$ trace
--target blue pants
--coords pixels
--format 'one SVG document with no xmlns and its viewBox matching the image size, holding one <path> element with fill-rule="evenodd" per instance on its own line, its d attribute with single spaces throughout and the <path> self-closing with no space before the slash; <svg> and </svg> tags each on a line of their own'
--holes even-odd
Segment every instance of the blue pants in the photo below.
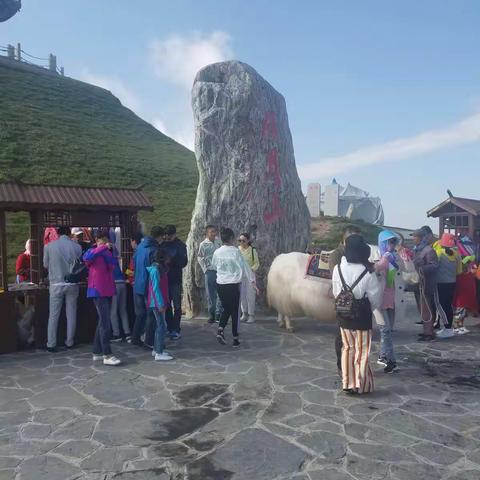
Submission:
<svg viewBox="0 0 480 480">
<path fill-rule="evenodd" d="M 145 344 L 152 346 L 154 341 L 155 325 L 155 321 L 149 309 L 147 309 L 146 298 L 144 295 L 134 294 L 135 321 L 132 332 L 132 343 L 136 344 L 140 344 L 141 340 L 140 338 L 145 332 Z"/>
<path fill-rule="evenodd" d="M 110 341 L 111 335 L 110 313 L 112 300 L 111 297 L 99 297 L 93 299 L 98 315 L 98 322 L 93 344 L 93 353 L 96 355 L 111 355 Z"/>
<path fill-rule="evenodd" d="M 208 304 L 208 312 L 211 318 L 213 318 L 216 316 L 220 316 L 222 312 L 221 302 L 218 296 L 216 282 L 217 273 L 213 270 L 207 270 L 204 275 L 205 275 L 205 284 L 207 296 Z"/>
<path fill-rule="evenodd" d="M 154 317 L 156 321 L 156 327 L 155 334 L 154 349 L 155 353 L 160 354 L 164 352 L 165 346 L 165 340 L 166 328 L 165 317 L 164 313 L 154 308 L 151 310 Z"/>
<path fill-rule="evenodd" d="M 167 327 L 169 332 L 175 332 L 180 333 L 181 327 L 180 328 L 181 316 L 182 313 L 181 308 L 181 301 L 182 287 L 181 283 L 169 283 L 169 289 L 170 305 L 168 305 L 165 316 L 166 317 Z"/>
<path fill-rule="evenodd" d="M 392 362 L 396 362 L 393 345 L 392 334 L 393 327 L 395 318 L 395 310 L 391 309 L 383 309 L 382 312 L 384 319 L 385 324 L 379 326 L 381 336 L 380 351 L 380 357 L 384 358 L 388 361 Z"/>
</svg>

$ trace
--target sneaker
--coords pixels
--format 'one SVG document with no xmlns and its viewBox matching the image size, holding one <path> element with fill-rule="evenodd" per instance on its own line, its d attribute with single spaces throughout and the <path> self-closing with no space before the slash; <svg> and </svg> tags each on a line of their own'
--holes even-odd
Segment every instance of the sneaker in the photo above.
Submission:
<svg viewBox="0 0 480 480">
<path fill-rule="evenodd" d="M 154 358 L 156 362 L 157 361 L 168 361 L 173 360 L 173 357 L 166 352 L 165 351 L 161 354 L 156 354 Z"/>
<path fill-rule="evenodd" d="M 47 347 L 46 351 L 47 350 L 50 353 L 56 353 L 58 351 L 57 348 L 58 347 Z"/>
<path fill-rule="evenodd" d="M 171 332 L 170 337 L 171 340 L 179 340 L 181 337 L 180 333 L 176 332 Z"/>
<path fill-rule="evenodd" d="M 131 343 L 132 339 L 131 335 L 129 334 L 128 333 L 125 337 L 125 341 L 128 343 Z"/>
<path fill-rule="evenodd" d="M 419 337 L 418 341 L 423 342 L 430 342 L 434 340 L 435 340 L 435 335 L 421 335 L 423 336 Z"/>
<path fill-rule="evenodd" d="M 153 349 L 153 345 L 150 345 L 144 342 L 143 345 L 144 347 L 149 349 Z"/>
<path fill-rule="evenodd" d="M 219 329 L 216 336 L 218 342 L 223 345 L 226 345 L 226 342 L 223 330 Z"/>
<path fill-rule="evenodd" d="M 103 353 L 102 355 L 93 354 L 92 359 L 94 361 L 99 361 L 104 359 Z"/>
<path fill-rule="evenodd" d="M 114 335 L 114 337 L 113 335 L 110 341 L 113 343 L 117 343 L 122 341 L 122 337 L 118 335 Z"/>
<path fill-rule="evenodd" d="M 152 357 L 155 357 L 156 353 L 154 349 L 153 348 L 151 353 Z"/>
<path fill-rule="evenodd" d="M 251 315 L 249 315 L 247 320 L 246 322 L 247 324 L 251 324 L 255 323 L 255 316 Z"/>
<path fill-rule="evenodd" d="M 386 367 L 388 362 L 387 362 L 386 358 L 382 357 L 379 357 L 377 361 L 377 364 L 382 366 Z"/>
<path fill-rule="evenodd" d="M 240 343 L 238 339 L 234 339 L 233 342 L 233 347 L 239 347 L 240 345 Z"/>
<path fill-rule="evenodd" d="M 454 332 L 452 328 L 448 329 L 447 328 L 443 328 L 443 329 L 436 333 L 437 338 L 443 339 L 450 338 L 454 336 Z"/>
<path fill-rule="evenodd" d="M 242 314 L 240 318 L 241 323 L 242 322 L 246 322 L 248 318 L 249 317 L 245 314 Z"/>
<path fill-rule="evenodd" d="M 393 373 L 398 370 L 397 364 L 394 362 L 388 362 L 384 369 L 384 373 Z"/>
<path fill-rule="evenodd" d="M 210 315 L 209 320 L 208 318 L 208 323 L 211 324 L 215 323 L 215 317 L 214 315 Z"/>
<path fill-rule="evenodd" d="M 122 363 L 120 359 L 119 359 L 113 355 L 107 355 L 109 356 L 104 356 L 103 360 L 103 364 L 105 365 L 114 366 L 120 365 Z"/>
<path fill-rule="evenodd" d="M 69 346 L 69 345 L 66 344 L 64 345 L 67 350 L 70 350 L 75 348 L 75 344 L 73 344 Z"/>
<path fill-rule="evenodd" d="M 466 329 L 468 328 L 462 327 L 460 328 L 459 329 L 459 334 L 466 334 L 470 332 L 470 330 Z"/>
</svg>

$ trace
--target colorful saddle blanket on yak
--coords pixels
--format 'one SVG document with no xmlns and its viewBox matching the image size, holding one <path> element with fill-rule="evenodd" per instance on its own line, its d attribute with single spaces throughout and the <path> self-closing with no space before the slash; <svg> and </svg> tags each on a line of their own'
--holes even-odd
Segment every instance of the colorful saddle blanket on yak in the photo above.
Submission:
<svg viewBox="0 0 480 480">
<path fill-rule="evenodd" d="M 330 272 L 328 264 L 329 252 L 322 251 L 321 253 L 317 254 L 310 255 L 307 263 L 306 276 L 321 278 L 331 280 L 332 276 Z"/>
</svg>

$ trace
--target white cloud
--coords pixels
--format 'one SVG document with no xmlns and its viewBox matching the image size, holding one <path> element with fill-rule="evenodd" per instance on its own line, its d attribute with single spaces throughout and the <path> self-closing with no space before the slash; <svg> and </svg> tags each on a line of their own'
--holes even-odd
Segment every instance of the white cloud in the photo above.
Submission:
<svg viewBox="0 0 480 480">
<path fill-rule="evenodd" d="M 84 69 L 80 75 L 80 79 L 86 82 L 99 86 L 112 92 L 121 102 L 125 106 L 138 114 L 140 113 L 140 107 L 141 103 L 139 98 L 135 92 L 126 86 L 122 80 L 115 76 L 101 75 L 90 72 L 88 69 Z"/>
<path fill-rule="evenodd" d="M 328 177 L 362 167 L 382 162 L 393 161 L 410 158 L 423 154 L 480 141 L 480 112 L 462 120 L 446 128 L 427 131 L 412 137 L 394 140 L 386 143 L 359 149 L 349 154 L 321 159 L 318 163 L 314 163 L 298 166 L 299 174 L 302 180 L 311 180 L 323 177 Z"/>
<path fill-rule="evenodd" d="M 224 31 L 215 31 L 207 35 L 196 33 L 184 36 L 180 35 L 172 35 L 163 40 L 155 39 L 150 46 L 150 58 L 156 75 L 160 78 L 181 86 L 189 90 L 192 86 L 196 73 L 203 67 L 209 64 L 233 58 L 233 51 L 230 44 L 232 38 Z"/>
<path fill-rule="evenodd" d="M 190 149 L 194 149 L 194 127 L 190 104 L 190 92 L 195 76 L 200 69 L 209 64 L 223 61 L 233 58 L 230 35 L 222 31 L 215 31 L 208 34 L 195 33 L 187 35 L 172 35 L 164 39 L 154 39 L 150 45 L 150 62 L 157 77 L 170 83 L 182 87 L 175 94 L 173 101 L 176 105 L 176 114 L 171 118 L 165 121 L 165 116 L 156 118 L 151 123 L 163 133 Z"/>
<path fill-rule="evenodd" d="M 194 148 L 194 135 L 193 126 L 189 122 L 185 121 L 184 126 L 178 130 L 174 129 L 172 130 L 167 127 L 164 121 L 160 118 L 154 118 L 152 122 L 151 122 L 154 127 L 165 135 L 173 139 L 184 146 L 191 150 L 195 149 Z"/>
</svg>

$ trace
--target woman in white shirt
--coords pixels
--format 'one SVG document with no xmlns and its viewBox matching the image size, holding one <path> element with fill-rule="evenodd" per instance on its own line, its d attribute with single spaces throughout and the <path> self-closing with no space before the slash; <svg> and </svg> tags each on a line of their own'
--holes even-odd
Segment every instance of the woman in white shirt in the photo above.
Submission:
<svg viewBox="0 0 480 480">
<path fill-rule="evenodd" d="M 221 228 L 221 234 L 222 246 L 213 253 L 212 264 L 217 273 L 216 284 L 217 282 L 217 291 L 223 308 L 216 337 L 220 344 L 226 344 L 224 333 L 224 329 L 227 324 L 230 317 L 232 318 L 232 324 L 233 346 L 236 347 L 240 346 L 238 330 L 239 316 L 240 289 L 242 281 L 245 280 L 255 285 L 255 277 L 240 251 L 233 245 L 235 237 L 233 230 L 229 228 Z"/>
<path fill-rule="evenodd" d="M 351 290 L 356 301 L 354 314 L 339 311 L 337 305 L 337 315 L 342 337 L 342 376 L 343 390 L 347 393 L 368 393 L 374 390 L 373 374 L 369 364 L 369 356 L 372 338 L 372 311 L 380 307 L 382 299 L 382 289 L 378 279 L 369 261 L 370 249 L 361 235 L 355 234 L 348 237 L 345 242 L 345 255 L 333 271 L 332 282 L 333 294 L 335 298 L 347 291 Z"/>
</svg>

